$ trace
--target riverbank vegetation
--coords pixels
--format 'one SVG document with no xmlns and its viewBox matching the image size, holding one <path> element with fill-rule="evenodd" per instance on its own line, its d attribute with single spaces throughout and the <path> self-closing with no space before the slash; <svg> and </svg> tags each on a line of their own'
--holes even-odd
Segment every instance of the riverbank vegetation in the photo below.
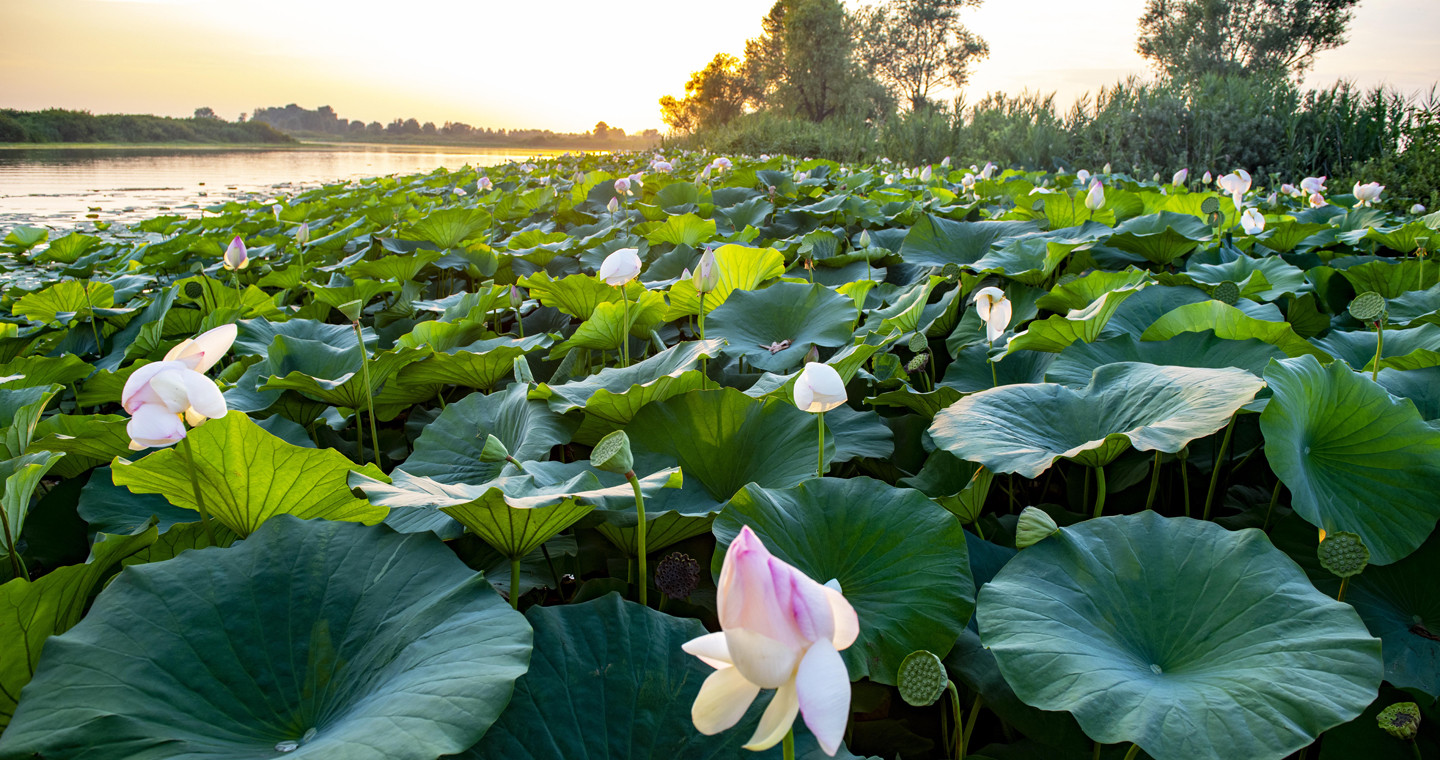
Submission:
<svg viewBox="0 0 1440 760">
<path fill-rule="evenodd" d="M 654 147 L 659 141 L 659 130 L 649 129 L 633 134 L 602 121 L 597 122 L 594 128 L 583 133 L 567 133 L 538 129 L 514 129 L 475 127 L 463 122 L 449 121 L 437 126 L 434 122 L 421 122 L 414 118 L 395 118 L 387 124 L 346 119 L 340 116 L 329 106 L 307 109 L 293 103 L 283 107 L 257 107 L 249 117 L 251 121 L 261 121 L 299 139 L 344 142 L 489 147 L 536 148 L 579 150 L 638 150 Z"/>
<path fill-rule="evenodd" d="M 253 122 L 235 123 L 199 114 L 191 118 L 176 118 L 137 114 L 92 114 L 86 111 L 51 109 L 39 111 L 22 111 L 0 108 L 0 143 L 138 143 L 289 144 L 297 141 L 266 124 Z"/>
</svg>

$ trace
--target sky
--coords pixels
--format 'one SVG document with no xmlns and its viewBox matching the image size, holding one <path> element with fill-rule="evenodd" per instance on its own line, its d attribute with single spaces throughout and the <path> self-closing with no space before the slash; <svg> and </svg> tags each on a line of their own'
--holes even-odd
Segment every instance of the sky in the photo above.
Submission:
<svg viewBox="0 0 1440 760">
<path fill-rule="evenodd" d="M 685 80 L 718 52 L 742 53 L 745 39 L 760 34 L 760 20 L 775 0 L 609 0 L 532 0 L 524 2 L 485 0 L 0 0 L 0 107 L 24 109 L 63 107 L 102 113 L 149 113 L 184 117 L 206 105 L 228 120 L 259 106 L 332 106 L 341 117 L 386 122 L 398 117 L 500 128 L 541 128 L 582 133 L 601 120 L 631 132 L 662 127 L 657 101 L 662 94 L 682 95 Z M 1136 24 L 1146 0 L 986 0 L 979 8 L 964 11 L 965 24 L 988 41 L 992 56 L 976 66 L 965 96 L 971 104 L 990 91 L 1054 93 L 1064 109 L 1079 95 L 1132 75 L 1148 76 L 1148 65 L 1135 51 Z M 1320 54 L 1306 84 L 1327 85 L 1342 77 L 1367 87 L 1384 83 L 1408 93 L 1428 91 L 1440 76 L 1440 0 L 1361 0 L 1345 47 Z"/>
</svg>

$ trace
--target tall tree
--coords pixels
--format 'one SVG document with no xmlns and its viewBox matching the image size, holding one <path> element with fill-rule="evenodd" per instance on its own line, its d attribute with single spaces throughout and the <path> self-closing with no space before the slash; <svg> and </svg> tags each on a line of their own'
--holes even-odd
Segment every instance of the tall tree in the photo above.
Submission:
<svg viewBox="0 0 1440 760">
<path fill-rule="evenodd" d="M 861 60 L 897 99 L 908 103 L 911 109 L 918 110 L 929 104 L 931 91 L 946 84 L 960 89 L 967 82 L 972 64 L 990 55 L 987 43 L 960 23 L 961 8 L 978 6 L 982 0 L 896 0 L 862 10 L 858 19 Z"/>
<path fill-rule="evenodd" d="M 747 41 L 745 67 L 748 94 L 758 107 L 776 107 L 817 122 L 842 113 L 862 113 L 872 109 L 875 93 L 872 78 L 860 68 L 855 54 L 854 21 L 838 0 L 778 0 L 762 22 L 762 36 Z"/>
<path fill-rule="evenodd" d="M 705 68 L 692 74 L 685 87 L 685 96 L 681 100 L 669 95 L 661 97 L 662 120 L 675 131 L 688 132 L 724 124 L 742 113 L 747 97 L 746 84 L 740 60 L 730 55 L 721 53 L 715 56 Z"/>
<path fill-rule="evenodd" d="M 1148 0 L 1146 11 L 1140 20 L 1137 50 L 1163 74 L 1184 82 L 1205 74 L 1300 74 L 1312 67 L 1316 53 L 1337 47 L 1345 43 L 1345 33 L 1359 0 Z"/>
</svg>

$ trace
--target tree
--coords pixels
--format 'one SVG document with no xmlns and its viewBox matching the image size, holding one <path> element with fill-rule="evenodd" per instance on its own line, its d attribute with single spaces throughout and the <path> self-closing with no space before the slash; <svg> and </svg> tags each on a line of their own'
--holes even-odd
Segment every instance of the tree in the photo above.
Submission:
<svg viewBox="0 0 1440 760">
<path fill-rule="evenodd" d="M 211 107 L 201 107 L 194 110 L 194 118 L 199 119 L 218 119 L 219 117 Z"/>
<path fill-rule="evenodd" d="M 733 56 L 721 53 L 715 56 L 700 72 L 693 72 L 685 87 L 685 97 L 679 100 L 668 95 L 661 98 L 662 120 L 675 131 L 688 132 L 724 124 L 742 113 L 747 99 L 746 83 L 741 61 Z"/>
<path fill-rule="evenodd" d="M 1312 67 L 1315 54 L 1345 43 L 1345 33 L 1359 0 L 1148 0 L 1145 14 L 1140 18 L 1137 50 L 1162 73 L 1179 81 L 1189 81 L 1206 74 L 1300 74 Z"/>
<path fill-rule="evenodd" d="M 874 79 L 861 71 L 855 56 L 854 22 L 838 0 L 779 0 L 763 20 L 761 37 L 746 41 L 746 95 L 765 108 L 774 105 L 817 123 L 840 113 L 859 113 L 873 109 Z"/>
<path fill-rule="evenodd" d="M 971 64 L 989 55 L 988 44 L 960 22 L 959 13 L 962 8 L 978 6 L 982 0 L 899 0 L 863 10 L 857 20 L 861 33 L 860 58 L 865 68 L 875 74 L 896 99 L 908 102 L 912 110 L 919 110 L 930 104 L 930 90 L 948 83 L 956 88 L 963 87 L 968 80 Z"/>
</svg>

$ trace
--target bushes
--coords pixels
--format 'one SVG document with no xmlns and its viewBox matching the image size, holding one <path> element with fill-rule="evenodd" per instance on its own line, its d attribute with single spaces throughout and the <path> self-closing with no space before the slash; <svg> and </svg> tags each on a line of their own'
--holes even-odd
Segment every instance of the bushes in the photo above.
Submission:
<svg viewBox="0 0 1440 760">
<path fill-rule="evenodd" d="M 71 142 L 120 142 L 289 143 L 295 140 L 266 124 L 258 122 L 234 123 L 211 118 L 195 118 L 179 119 L 146 115 L 93 115 L 87 112 L 57 109 L 34 112 L 0 110 L 0 142 L 66 143 Z"/>
</svg>

